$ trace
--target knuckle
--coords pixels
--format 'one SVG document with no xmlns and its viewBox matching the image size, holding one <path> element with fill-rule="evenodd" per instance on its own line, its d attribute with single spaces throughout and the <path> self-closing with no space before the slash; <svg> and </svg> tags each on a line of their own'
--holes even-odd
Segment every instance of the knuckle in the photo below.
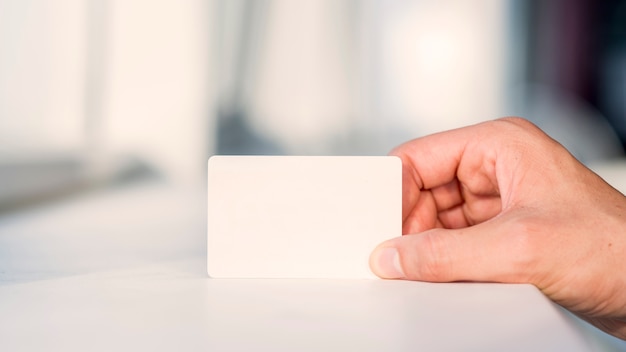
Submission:
<svg viewBox="0 0 626 352">
<path fill-rule="evenodd" d="M 508 123 L 513 124 L 517 126 L 524 127 L 535 126 L 530 121 L 522 117 L 516 116 L 507 116 L 496 120 L 497 121 L 502 121 Z"/>
<path fill-rule="evenodd" d="M 512 136 L 525 136 L 524 139 L 530 135 L 537 137 L 544 134 L 539 127 L 530 121 L 521 117 L 514 116 L 510 117 L 506 117 L 498 119 L 494 121 L 494 126 L 499 129 L 506 134 Z"/>
</svg>

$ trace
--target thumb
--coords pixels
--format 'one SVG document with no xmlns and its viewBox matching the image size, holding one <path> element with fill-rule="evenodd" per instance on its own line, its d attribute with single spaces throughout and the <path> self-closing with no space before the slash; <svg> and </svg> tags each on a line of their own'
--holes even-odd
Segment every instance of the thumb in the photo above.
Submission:
<svg viewBox="0 0 626 352">
<path fill-rule="evenodd" d="M 370 257 L 370 266 L 373 272 L 380 277 L 388 279 L 404 279 L 437 282 L 467 281 L 502 282 L 527 282 L 525 274 L 529 267 L 527 258 L 520 254 L 526 252 L 521 245 L 526 242 L 518 240 L 525 234 L 505 231 L 500 222 L 492 220 L 480 224 L 460 229 L 433 229 L 417 234 L 406 235 L 383 242 L 373 252 Z"/>
</svg>

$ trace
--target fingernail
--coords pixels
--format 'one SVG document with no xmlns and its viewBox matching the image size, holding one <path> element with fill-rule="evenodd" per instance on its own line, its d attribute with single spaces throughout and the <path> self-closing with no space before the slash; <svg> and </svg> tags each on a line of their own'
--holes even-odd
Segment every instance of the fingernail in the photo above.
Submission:
<svg viewBox="0 0 626 352">
<path fill-rule="evenodd" d="M 398 251 L 396 248 L 391 247 L 381 248 L 378 254 L 376 262 L 377 262 L 378 275 L 384 278 L 393 279 L 404 278 L 405 276 L 401 264 Z"/>
</svg>

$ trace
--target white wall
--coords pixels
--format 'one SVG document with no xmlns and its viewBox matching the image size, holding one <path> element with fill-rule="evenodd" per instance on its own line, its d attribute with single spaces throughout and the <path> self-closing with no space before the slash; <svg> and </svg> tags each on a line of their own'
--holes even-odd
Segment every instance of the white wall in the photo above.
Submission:
<svg viewBox="0 0 626 352">
<path fill-rule="evenodd" d="M 83 98 L 85 71 L 84 61 L 85 45 L 85 2 L 81 0 L 50 1 L 38 0 L 0 0 L 0 155 L 35 154 L 43 151 L 57 153 L 75 149 L 84 143 Z"/>
<path fill-rule="evenodd" d="M 163 168 L 170 177 L 178 182 L 201 182 L 204 178 L 211 132 L 210 116 L 212 101 L 211 80 L 211 39 L 213 2 L 198 0 L 176 1 L 164 0 L 117 0 L 111 2 L 109 50 L 108 80 L 106 84 L 103 134 L 106 147 L 118 152 L 130 152 L 145 158 Z"/>
</svg>

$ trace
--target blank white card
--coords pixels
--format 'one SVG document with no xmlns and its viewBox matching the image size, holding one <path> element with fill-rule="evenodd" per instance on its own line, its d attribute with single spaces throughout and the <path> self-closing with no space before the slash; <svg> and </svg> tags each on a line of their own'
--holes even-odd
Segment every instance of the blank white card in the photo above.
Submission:
<svg viewBox="0 0 626 352">
<path fill-rule="evenodd" d="M 208 222 L 207 265 L 209 277 L 217 278 L 373 278 L 368 263 L 370 252 L 382 241 L 401 235 L 401 162 L 399 158 L 388 156 L 363 157 L 331 156 L 212 156 L 208 164 Z"/>
</svg>

